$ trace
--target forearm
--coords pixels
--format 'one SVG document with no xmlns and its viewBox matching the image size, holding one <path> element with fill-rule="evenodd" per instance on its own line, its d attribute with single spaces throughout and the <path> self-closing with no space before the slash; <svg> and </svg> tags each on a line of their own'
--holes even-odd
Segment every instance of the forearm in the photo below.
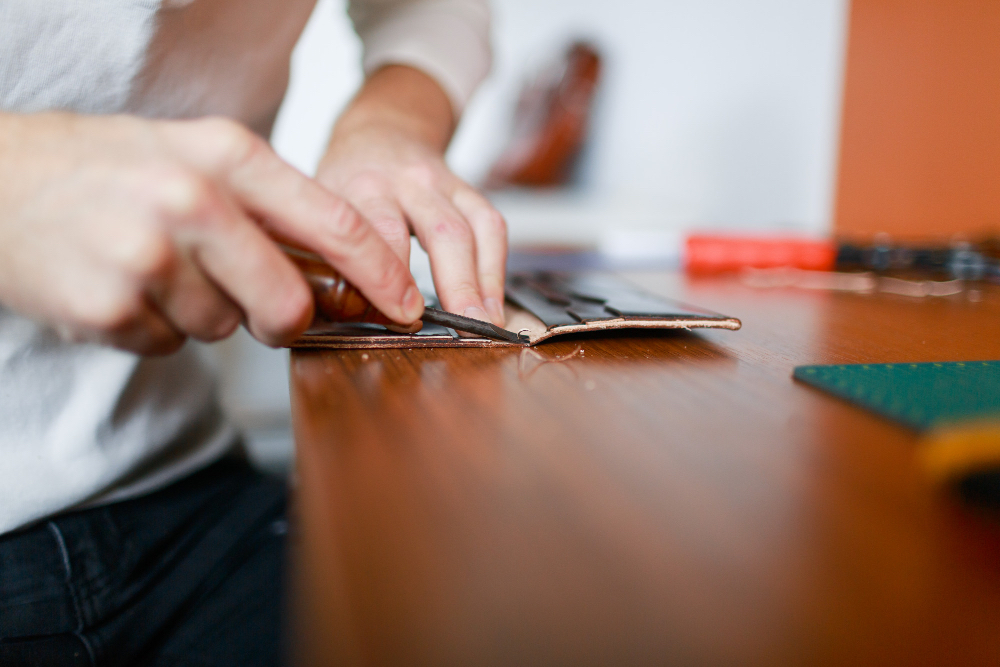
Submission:
<svg viewBox="0 0 1000 667">
<path fill-rule="evenodd" d="M 371 75 L 336 123 L 330 141 L 331 146 L 352 136 L 372 130 L 404 135 L 423 144 L 437 152 L 443 154 L 455 129 L 456 121 L 450 100 L 439 84 L 423 72 L 407 66 L 391 65 L 380 69 Z"/>
</svg>

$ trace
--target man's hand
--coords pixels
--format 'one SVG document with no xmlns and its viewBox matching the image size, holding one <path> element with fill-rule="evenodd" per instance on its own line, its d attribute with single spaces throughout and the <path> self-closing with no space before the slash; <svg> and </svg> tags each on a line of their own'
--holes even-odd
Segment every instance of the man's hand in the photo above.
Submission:
<svg viewBox="0 0 1000 667">
<path fill-rule="evenodd" d="M 442 158 L 454 126 L 450 102 L 439 86 L 423 73 L 409 67 L 391 66 L 374 73 L 337 123 L 326 154 L 319 167 L 317 179 L 332 192 L 350 201 L 387 241 L 401 261 L 408 264 L 411 230 L 429 254 L 438 296 L 446 310 L 503 325 L 504 278 L 507 249 L 506 227 L 503 218 L 481 194 L 450 172 Z"/>
<path fill-rule="evenodd" d="M 317 252 L 338 269 L 386 315 L 404 325 L 419 319 L 424 304 L 405 266 L 378 233 L 345 201 L 285 164 L 264 141 L 234 122 L 218 119 L 175 122 L 150 121 L 129 117 L 85 117 L 66 114 L 0 115 L 0 303 L 30 317 L 54 325 L 68 338 L 105 343 L 140 353 L 166 353 L 177 349 L 188 335 L 208 342 L 228 336 L 242 320 L 257 339 L 274 346 L 290 342 L 306 328 L 312 316 L 312 296 L 300 273 L 270 238 L 277 237 Z"/>
</svg>

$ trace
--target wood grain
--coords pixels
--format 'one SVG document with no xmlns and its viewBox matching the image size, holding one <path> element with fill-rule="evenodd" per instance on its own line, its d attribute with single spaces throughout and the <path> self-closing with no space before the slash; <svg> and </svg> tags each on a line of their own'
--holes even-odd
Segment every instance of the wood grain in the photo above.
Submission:
<svg viewBox="0 0 1000 667">
<path fill-rule="evenodd" d="M 614 334 L 549 343 L 533 349 L 395 350 L 295 352 L 291 371 L 299 473 L 296 649 L 303 664 L 427 665 L 788 664 L 998 664 L 1000 652 L 1000 524 L 961 505 L 926 482 L 915 463 L 916 434 L 791 380 L 792 367 L 798 364 L 1000 359 L 1000 290 L 935 299 L 750 289 L 726 278 L 686 282 L 676 275 L 632 275 L 646 289 L 742 318 L 744 330 L 651 335 Z"/>
</svg>

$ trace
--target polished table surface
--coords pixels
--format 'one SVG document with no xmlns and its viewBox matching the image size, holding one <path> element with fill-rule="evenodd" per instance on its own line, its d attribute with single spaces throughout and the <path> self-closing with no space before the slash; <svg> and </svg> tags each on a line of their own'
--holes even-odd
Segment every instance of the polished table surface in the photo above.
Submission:
<svg viewBox="0 0 1000 667">
<path fill-rule="evenodd" d="M 918 466 L 916 433 L 791 380 L 793 366 L 804 364 L 1000 359 L 1000 288 L 938 298 L 748 288 L 733 278 L 687 280 L 680 275 L 629 274 L 645 288 L 743 319 L 742 331 L 616 334 L 547 343 L 535 349 L 443 349 L 297 352 L 291 366 L 294 423 L 298 450 L 298 532 L 295 571 L 296 649 L 304 663 L 431 665 L 641 665 L 1000 664 L 1000 519 L 962 504 L 927 481 Z"/>
</svg>

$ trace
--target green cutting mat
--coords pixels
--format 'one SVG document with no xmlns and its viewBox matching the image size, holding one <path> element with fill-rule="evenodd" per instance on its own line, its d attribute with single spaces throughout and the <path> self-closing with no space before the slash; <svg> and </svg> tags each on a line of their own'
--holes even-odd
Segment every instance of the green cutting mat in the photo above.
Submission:
<svg viewBox="0 0 1000 667">
<path fill-rule="evenodd" d="M 994 417 L 1000 419 L 1000 361 L 970 361 L 964 362 L 831 365 L 800 366 L 794 369 L 793 377 L 851 402 L 920 430 L 964 421 Z"/>
</svg>

